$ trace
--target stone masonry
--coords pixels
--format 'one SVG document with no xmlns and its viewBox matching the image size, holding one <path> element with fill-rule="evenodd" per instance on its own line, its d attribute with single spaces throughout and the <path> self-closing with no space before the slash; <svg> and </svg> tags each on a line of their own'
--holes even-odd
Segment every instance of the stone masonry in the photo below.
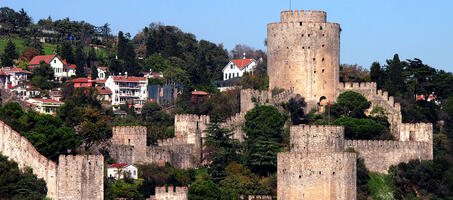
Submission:
<svg viewBox="0 0 453 200">
<path fill-rule="evenodd" d="M 294 87 L 295 93 L 302 95 L 308 104 L 315 104 L 324 99 L 333 101 L 336 97 L 336 88 L 339 81 L 340 47 L 340 35 L 341 29 L 339 24 L 326 21 L 327 12 L 319 11 L 299 11 L 282 11 L 280 17 L 280 22 L 267 24 L 268 63 L 269 87 L 287 89 Z"/>
<path fill-rule="evenodd" d="M 155 195 L 150 197 L 149 200 L 187 200 L 188 198 L 188 187 L 175 187 L 171 186 L 165 187 L 167 186 L 163 186 L 161 187 L 156 187 L 155 190 Z"/>
<path fill-rule="evenodd" d="M 4 155 L 17 162 L 20 168 L 28 167 L 32 168 L 34 173 L 39 178 L 43 178 L 46 183 L 48 191 L 47 196 L 52 199 L 64 200 L 85 199 L 102 200 L 104 187 L 104 159 L 102 155 L 84 155 L 68 156 L 60 155 L 58 164 L 48 159 L 39 153 L 27 139 L 23 137 L 6 124 L 0 121 L 0 152 Z"/>
<path fill-rule="evenodd" d="M 278 200 L 321 199 L 356 200 L 356 153 L 344 152 L 344 131 L 343 127 L 335 126 L 314 126 L 300 125 L 290 127 L 290 152 L 278 153 L 277 160 L 277 196 Z"/>
<path fill-rule="evenodd" d="M 201 154 L 202 138 L 205 130 L 210 122 L 209 116 L 204 115 L 200 116 L 194 115 L 175 115 L 175 137 L 161 140 L 158 140 L 157 145 L 147 146 L 146 139 L 146 127 L 142 126 L 119 126 L 113 128 L 113 135 L 111 141 L 112 145 L 109 149 L 110 155 L 118 161 L 116 162 L 139 163 L 157 163 L 160 161 L 165 161 L 181 169 L 193 168 L 200 164 L 202 158 Z"/>
</svg>

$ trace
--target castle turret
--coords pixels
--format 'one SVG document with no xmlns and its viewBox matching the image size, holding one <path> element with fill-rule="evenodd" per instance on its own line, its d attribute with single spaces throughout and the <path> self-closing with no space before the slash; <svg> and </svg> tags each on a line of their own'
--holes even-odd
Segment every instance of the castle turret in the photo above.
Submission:
<svg viewBox="0 0 453 200">
<path fill-rule="evenodd" d="M 281 22 L 268 24 L 268 38 L 267 42 L 268 48 L 268 71 L 270 88 L 278 88 L 289 89 L 294 86 L 295 93 L 302 95 L 308 103 L 317 103 L 324 99 L 335 101 L 336 93 L 336 88 L 339 81 L 340 41 L 340 24 L 334 23 L 326 22 L 326 12 L 320 11 L 302 11 L 285 11 L 281 12 Z"/>
</svg>

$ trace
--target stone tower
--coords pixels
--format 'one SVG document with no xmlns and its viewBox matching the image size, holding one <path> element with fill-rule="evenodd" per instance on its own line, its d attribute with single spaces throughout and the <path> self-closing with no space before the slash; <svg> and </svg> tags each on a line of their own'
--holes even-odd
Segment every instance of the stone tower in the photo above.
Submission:
<svg viewBox="0 0 453 200">
<path fill-rule="evenodd" d="M 339 80 L 340 42 L 340 24 L 334 23 L 326 22 L 326 12 L 320 11 L 302 11 L 285 11 L 281 12 L 281 21 L 277 23 L 270 23 L 267 27 L 268 34 L 267 38 L 268 54 L 268 70 L 270 89 L 275 87 L 286 89 L 294 87 L 295 93 L 302 95 L 308 103 L 317 103 L 325 99 L 334 101 L 336 97 L 336 90 Z"/>
</svg>

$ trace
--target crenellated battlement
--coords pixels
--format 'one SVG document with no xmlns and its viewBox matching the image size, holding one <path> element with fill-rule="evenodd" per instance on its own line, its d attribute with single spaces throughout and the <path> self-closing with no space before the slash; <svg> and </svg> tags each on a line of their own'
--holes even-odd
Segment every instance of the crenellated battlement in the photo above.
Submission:
<svg viewBox="0 0 453 200">
<path fill-rule="evenodd" d="M 429 148 L 430 144 L 426 142 L 406 141 L 381 140 L 345 140 L 345 148 L 352 147 L 354 148 L 358 148 L 362 150 L 377 150 L 385 152 L 388 151 L 392 151 L 413 150 L 417 150 Z"/>
<path fill-rule="evenodd" d="M 188 198 L 188 187 L 182 187 L 166 186 L 163 186 L 159 187 L 155 187 L 155 195 L 150 198 L 152 200 L 187 200 Z"/>
<path fill-rule="evenodd" d="M 311 153 L 320 152 L 342 152 L 344 149 L 344 128 L 341 126 L 324 126 L 318 125 L 314 126 L 306 125 L 300 125 L 296 126 L 290 126 L 290 147 L 292 152 L 307 152 Z"/>
<path fill-rule="evenodd" d="M 298 22 L 324 22 L 326 21 L 327 13 L 323 11 L 300 10 L 299 10 L 291 10 L 287 11 L 282 11 L 280 15 L 281 19 L 281 22 L 297 21 Z"/>
<path fill-rule="evenodd" d="M 174 138 L 160 139 L 157 142 L 159 147 L 160 146 L 167 146 L 180 145 L 187 144 L 187 137 L 172 137 Z"/>
<path fill-rule="evenodd" d="M 204 115 L 186 114 L 179 114 L 175 115 L 175 122 L 200 122 L 209 123 L 210 119 L 210 116 L 208 115 Z"/>
</svg>

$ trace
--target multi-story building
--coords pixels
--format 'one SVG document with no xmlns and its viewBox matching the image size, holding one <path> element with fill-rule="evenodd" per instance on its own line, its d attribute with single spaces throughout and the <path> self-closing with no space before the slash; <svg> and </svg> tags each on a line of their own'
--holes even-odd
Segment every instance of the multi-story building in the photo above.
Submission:
<svg viewBox="0 0 453 200">
<path fill-rule="evenodd" d="M 27 100 L 26 103 L 32 107 L 34 111 L 44 114 L 46 114 L 55 115 L 58 108 L 64 104 L 64 102 L 59 101 L 51 99 L 45 99 L 31 98 Z"/>
<path fill-rule="evenodd" d="M 112 92 L 112 102 L 113 110 L 119 109 L 120 104 L 128 104 L 134 107 L 135 112 L 141 112 L 141 109 L 146 101 L 148 96 L 148 92 L 147 90 L 148 84 L 148 80 L 144 77 L 128 77 L 126 72 L 124 76 L 118 75 L 120 76 L 109 76 L 105 83 L 105 87 L 108 87 Z"/>
<path fill-rule="evenodd" d="M 50 65 L 54 71 L 54 74 L 55 80 L 62 80 L 62 78 L 68 78 L 72 76 L 75 76 L 76 72 L 76 65 L 68 65 L 66 61 L 55 55 L 39 55 L 39 56 L 32 57 L 34 58 L 29 62 L 29 68 L 32 69 L 37 66 L 42 62 L 46 63 Z"/>
<path fill-rule="evenodd" d="M 33 74 L 29 71 L 25 70 L 21 68 L 13 67 L 6 67 L 2 69 L 5 70 L 3 71 L 11 75 L 10 78 L 10 82 L 12 87 L 16 86 L 17 85 L 22 82 L 24 82 L 28 80 L 28 75 Z"/>
</svg>

